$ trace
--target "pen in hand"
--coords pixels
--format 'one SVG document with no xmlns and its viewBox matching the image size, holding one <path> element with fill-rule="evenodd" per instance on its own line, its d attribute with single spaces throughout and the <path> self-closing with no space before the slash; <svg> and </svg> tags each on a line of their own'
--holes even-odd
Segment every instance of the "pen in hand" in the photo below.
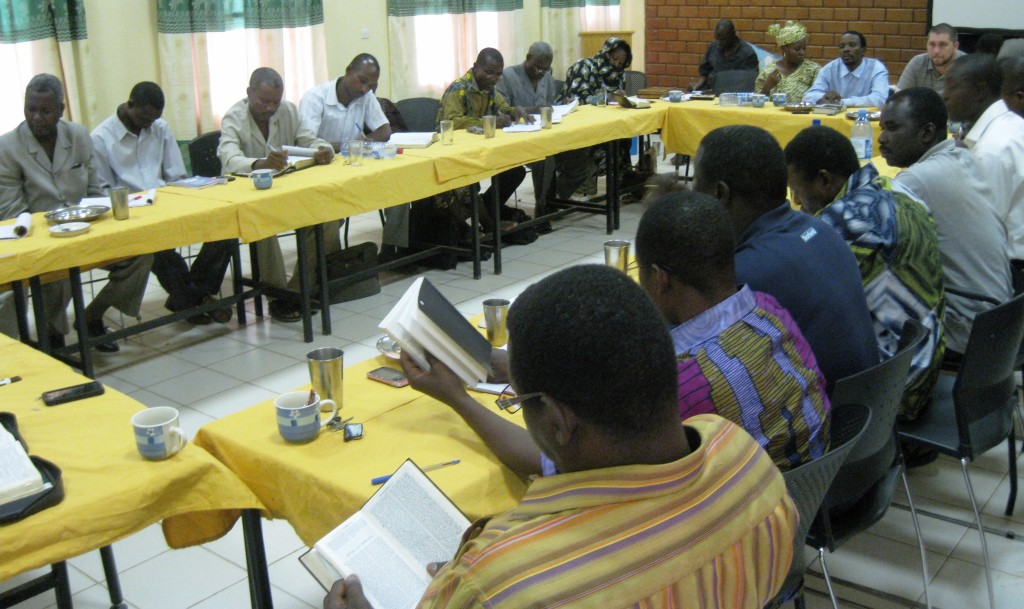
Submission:
<svg viewBox="0 0 1024 609">
<path fill-rule="evenodd" d="M 431 465 L 422 468 L 422 472 L 428 472 L 448 466 L 460 463 L 460 459 L 455 459 L 450 461 Z M 371 480 L 371 485 L 376 485 L 383 484 L 393 476 L 392 474 L 376 477 Z"/>
</svg>

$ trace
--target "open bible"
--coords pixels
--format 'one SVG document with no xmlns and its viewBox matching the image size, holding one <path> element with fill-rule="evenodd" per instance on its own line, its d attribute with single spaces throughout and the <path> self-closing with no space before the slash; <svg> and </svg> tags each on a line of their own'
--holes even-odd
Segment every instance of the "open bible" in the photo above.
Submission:
<svg viewBox="0 0 1024 609">
<path fill-rule="evenodd" d="M 420 277 L 410 287 L 379 325 L 422 369 L 430 369 L 425 353 L 429 353 L 452 369 L 466 384 L 471 386 L 486 379 L 489 371 L 491 348 L 490 344 L 469 322 L 427 279 Z"/>
<path fill-rule="evenodd" d="M 471 523 L 411 460 L 407 460 L 359 511 L 317 542 L 312 549 L 300 557 L 300 561 L 325 589 L 329 590 L 334 581 L 353 573 L 359 576 L 366 598 L 375 609 L 413 609 L 425 591 L 431 579 L 426 569 L 429 563 L 447 561 L 454 557 L 463 534 Z"/>
<path fill-rule="evenodd" d="M 40 492 L 49 486 L 30 459 L 23 444 L 4 426 L 0 424 L 0 506 Z"/>
</svg>

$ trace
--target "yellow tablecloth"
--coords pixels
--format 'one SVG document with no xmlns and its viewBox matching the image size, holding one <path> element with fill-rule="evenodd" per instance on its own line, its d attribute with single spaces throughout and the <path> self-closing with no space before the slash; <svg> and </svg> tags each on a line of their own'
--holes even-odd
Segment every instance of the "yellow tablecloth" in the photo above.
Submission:
<svg viewBox="0 0 1024 609">
<path fill-rule="evenodd" d="M 0 410 L 15 413 L 21 433 L 33 454 L 53 462 L 61 468 L 66 497 L 61 503 L 18 522 L 0 526 L 0 580 L 107 545 L 162 520 L 166 540 L 171 547 L 183 547 L 209 541 L 227 532 L 242 508 L 263 508 L 258 499 L 233 473 L 198 446 L 190 444 L 177 455 L 160 463 L 145 461 L 137 452 L 129 418 L 144 406 L 109 387 L 102 396 L 47 408 L 37 397 L 44 391 L 89 381 L 65 365 L 29 347 L 0 335 L 0 378 L 19 375 L 23 381 L 0 387 Z"/>
<path fill-rule="evenodd" d="M 661 137 L 667 152 L 694 155 L 702 138 L 713 130 L 724 126 L 740 124 L 754 125 L 765 129 L 771 133 L 783 147 L 803 129 L 812 125 L 814 120 L 819 119 L 822 125 L 831 127 L 843 133 L 848 133 L 853 122 L 842 113 L 832 116 L 817 114 L 793 114 L 770 104 L 762 108 L 744 107 L 720 107 L 717 101 L 701 100 L 668 105 Z M 876 142 L 880 131 L 878 123 L 873 121 Z"/>
<path fill-rule="evenodd" d="M 499 462 L 478 436 L 450 408 L 408 387 L 396 388 L 366 379 L 366 372 L 382 365 L 397 367 L 397 363 L 381 356 L 346 369 L 343 417 L 353 417 L 364 425 L 365 438 L 345 443 L 340 432 L 323 431 L 315 441 L 300 445 L 287 444 L 278 433 L 272 400 L 202 426 L 195 440 L 235 472 L 265 504 L 272 517 L 286 518 L 307 545 L 311 545 L 360 508 L 378 487 L 370 484 L 372 478 L 393 472 L 408 457 L 422 467 L 459 458 L 461 463 L 428 474 L 470 519 L 499 512 L 515 505 L 526 485 Z M 483 404 L 495 396 L 478 394 Z M 522 425 L 521 414 L 510 417 Z"/>
<path fill-rule="evenodd" d="M 658 131 L 663 125 L 667 104 L 655 102 L 650 109 L 628 109 L 615 106 L 597 107 L 583 105 L 550 129 L 531 132 L 507 133 L 499 129 L 491 140 L 459 129 L 455 132 L 453 146 L 443 146 L 436 144 L 425 149 L 409 149 L 406 154 L 432 159 L 436 181 L 444 184 L 460 178 L 460 183 L 449 185 L 452 187 L 474 182 L 509 168 L 537 161 L 560 152 L 592 146 L 610 141 Z"/>
<path fill-rule="evenodd" d="M 184 188 L 158 190 L 155 205 L 130 209 L 130 219 L 116 222 L 110 213 L 93 222 L 88 233 L 70 238 L 55 238 L 48 233 L 48 225 L 42 213 L 34 214 L 31 232 L 26 238 L 0 241 L 0 283 L 6 283 L 53 271 L 63 270 L 76 266 L 86 266 L 114 259 L 154 252 L 189 244 L 238 236 L 238 215 L 234 204 L 219 200 L 194 197 Z M 13 219 L 0 224 L 13 224 Z"/>
</svg>

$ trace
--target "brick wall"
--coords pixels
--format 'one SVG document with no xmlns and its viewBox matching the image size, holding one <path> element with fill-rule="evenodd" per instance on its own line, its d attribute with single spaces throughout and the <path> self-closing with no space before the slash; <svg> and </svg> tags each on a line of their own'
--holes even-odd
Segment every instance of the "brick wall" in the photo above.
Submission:
<svg viewBox="0 0 1024 609">
<path fill-rule="evenodd" d="M 822 65 L 838 57 L 838 39 L 842 32 L 852 29 L 864 33 L 868 43 L 867 56 L 882 60 L 890 72 L 890 82 L 894 84 L 910 58 L 925 51 L 928 0 L 742 0 L 646 0 L 646 68 L 651 86 L 685 86 L 698 75 L 698 66 L 709 42 L 713 41 L 713 27 L 720 17 L 732 19 L 740 37 L 771 52 L 777 52 L 775 42 L 765 34 L 770 24 L 799 19 L 808 29 L 808 45 L 806 57 Z"/>
</svg>

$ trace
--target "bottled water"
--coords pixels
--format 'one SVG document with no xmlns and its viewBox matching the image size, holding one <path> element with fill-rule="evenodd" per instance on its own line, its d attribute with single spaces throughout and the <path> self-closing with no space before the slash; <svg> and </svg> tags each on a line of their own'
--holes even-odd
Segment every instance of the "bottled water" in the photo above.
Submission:
<svg viewBox="0 0 1024 609">
<path fill-rule="evenodd" d="M 850 140 L 857 155 L 862 164 L 868 161 L 872 158 L 873 150 L 873 131 L 869 122 L 866 109 L 859 109 L 858 116 L 851 129 Z"/>
</svg>

